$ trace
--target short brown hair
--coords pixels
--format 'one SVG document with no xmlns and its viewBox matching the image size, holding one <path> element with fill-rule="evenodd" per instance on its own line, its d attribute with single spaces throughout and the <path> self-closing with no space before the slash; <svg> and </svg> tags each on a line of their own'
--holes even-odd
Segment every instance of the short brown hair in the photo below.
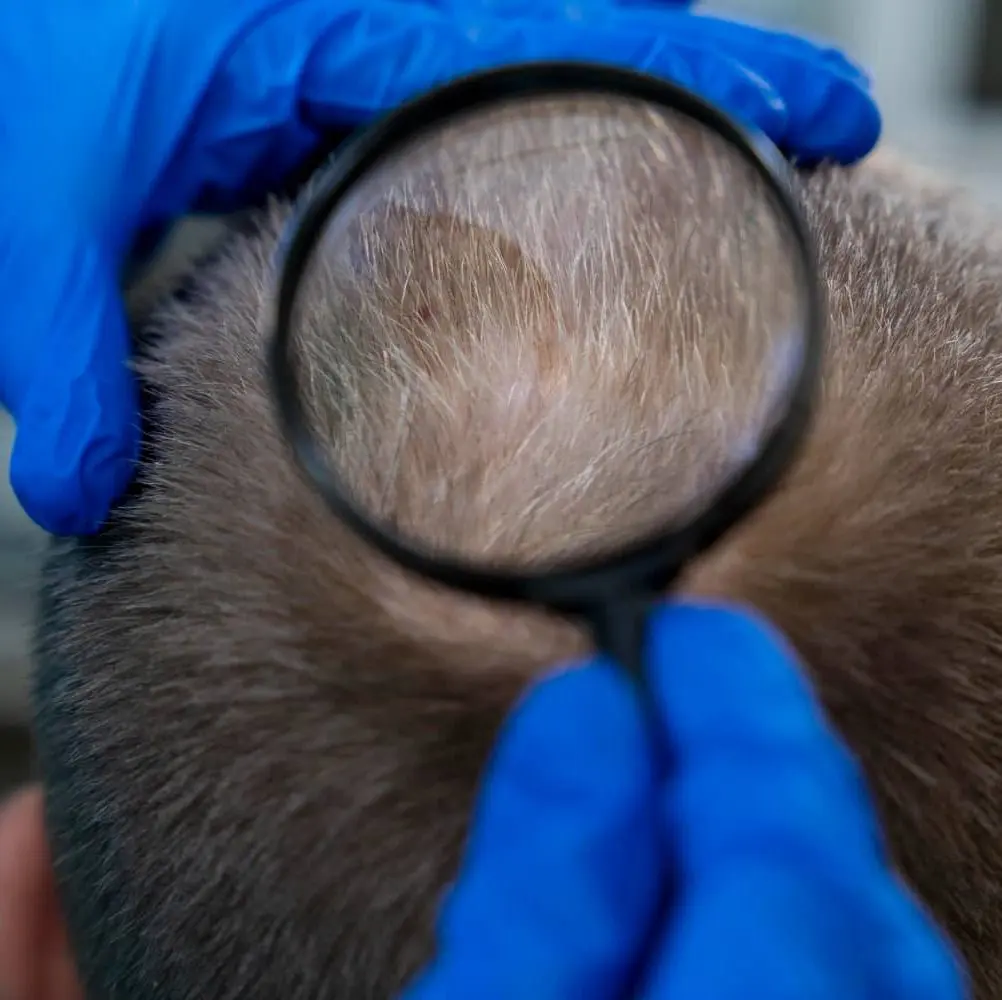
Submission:
<svg viewBox="0 0 1002 1000">
<path fill-rule="evenodd" d="M 46 569 L 38 650 L 37 721 L 57 870 L 88 995 L 96 1000 L 256 1000 L 389 1000 L 429 955 L 436 905 L 455 868 L 477 779 L 501 717 L 529 677 L 587 646 L 573 627 L 435 590 L 386 565 L 335 520 L 292 467 L 274 424 L 262 372 L 262 319 L 276 239 L 289 208 L 277 204 L 196 272 L 188 288 L 157 309 L 144 328 L 147 448 L 136 489 L 96 540 L 56 543 Z M 902 868 L 962 945 L 986 998 L 1002 988 L 1002 794 L 1002 518 L 1002 264 L 990 230 L 953 195 L 879 159 L 854 169 L 820 168 L 798 182 L 818 238 L 830 303 L 831 333 L 823 404 L 807 451 L 781 492 L 730 540 L 693 567 L 686 589 L 753 603 L 791 636 L 869 773 Z M 377 483 L 389 511 L 480 543 L 542 545 L 561 539 L 562 519 L 617 504 L 627 522 L 674 479 L 640 447 L 663 427 L 665 393 L 678 393 L 677 368 L 639 324 L 577 325 L 559 321 L 559 300 L 530 259 L 495 236 L 408 214 L 386 218 L 388 238 L 370 247 L 389 284 L 346 312 L 344 290 L 318 285 L 307 373 L 366 373 L 366 405 L 394 404 L 395 382 L 364 353 L 392 351 L 463 413 L 437 430 L 456 455 L 480 463 L 462 504 L 433 507 L 418 475 Z M 710 316 L 717 301 L 711 283 L 682 303 L 668 275 L 632 274 L 615 246 L 589 272 L 610 315 L 636 317 L 640 296 L 659 291 L 654 308 Z M 566 392 L 562 421 L 529 404 L 522 416 L 547 430 L 513 465 L 513 425 L 474 408 L 518 343 L 538 401 Z M 584 433 L 606 441 L 604 473 L 525 519 L 536 476 L 566 485 L 580 470 L 574 447 Z M 536 165 L 523 178 L 545 220 L 562 192 L 544 186 Z M 400 260 L 421 259 L 427 271 L 408 299 Z M 557 332 L 576 336 L 577 366 L 556 350 Z M 373 455 L 355 438 L 352 452 L 364 462 Z M 637 231 L 666 222 L 636 219 Z"/>
</svg>

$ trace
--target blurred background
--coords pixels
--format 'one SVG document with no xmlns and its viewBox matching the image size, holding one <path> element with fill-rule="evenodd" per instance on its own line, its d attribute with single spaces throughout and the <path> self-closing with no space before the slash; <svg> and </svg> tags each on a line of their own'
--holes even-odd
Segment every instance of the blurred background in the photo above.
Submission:
<svg viewBox="0 0 1002 1000">
<path fill-rule="evenodd" d="M 1002 56 L 991 56 L 1002 52 L 1002 0 L 719 0 L 702 4 L 705 10 L 736 15 L 830 39 L 870 69 L 886 120 L 885 141 L 926 165 L 948 173 L 986 199 L 1002 205 Z M 27 777 L 31 753 L 26 728 L 31 612 L 39 554 L 44 539 L 22 515 L 6 485 L 7 455 L 13 434 L 8 419 L 0 412 L 0 462 L 4 471 L 0 488 L 0 791 Z M 201 234 L 203 227 L 190 227 L 180 234 L 180 248 Z"/>
</svg>

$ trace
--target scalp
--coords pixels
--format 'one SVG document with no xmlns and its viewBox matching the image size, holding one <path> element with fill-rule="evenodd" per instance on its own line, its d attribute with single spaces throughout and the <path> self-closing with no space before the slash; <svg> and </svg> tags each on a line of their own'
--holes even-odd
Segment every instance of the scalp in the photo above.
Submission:
<svg viewBox="0 0 1002 1000">
<path fill-rule="evenodd" d="M 382 561 L 337 522 L 295 471 L 274 424 L 262 366 L 273 251 L 289 207 L 276 204 L 147 320 L 141 371 L 149 391 L 147 451 L 136 492 L 96 542 L 58 544 L 48 564 L 39 642 L 38 720 L 57 867 L 90 992 L 106 1000 L 152 994 L 167 998 L 390 998 L 428 953 L 434 908 L 454 869 L 478 775 L 503 712 L 532 675 L 587 648 L 573 627 L 433 589 Z M 999 517 L 1002 259 L 990 226 L 955 193 L 880 156 L 855 169 L 821 168 L 798 183 L 819 243 L 829 301 L 830 337 L 822 407 L 804 455 L 780 492 L 739 531 L 692 569 L 685 590 L 754 603 L 792 637 L 874 784 L 900 865 L 964 947 L 985 998 L 1002 996 L 1001 801 L 1002 530 Z M 313 288 L 303 366 L 331 448 L 356 461 L 356 484 L 410 526 L 442 531 L 486 552 L 565 543 L 570 523 L 618 512 L 627 528 L 663 493 L 692 491 L 715 442 L 699 439 L 658 452 L 686 384 L 664 338 L 728 316 L 719 288 L 661 256 L 654 274 L 623 263 L 664 243 L 655 227 L 680 224 L 681 206 L 667 204 L 659 218 L 626 212 L 631 238 L 556 276 L 546 265 L 566 252 L 552 194 L 534 208 L 536 245 L 503 239 L 496 227 L 445 220 L 438 206 L 406 197 L 356 240 L 355 271 L 330 267 Z M 462 502 L 443 508 L 416 466 L 379 460 L 406 385 L 436 405 L 408 412 L 410 430 L 458 469 Z M 693 393 L 724 409 L 738 405 L 709 357 Z M 365 407 L 330 406 L 350 391 Z M 535 430 L 538 447 L 517 448 Z"/>
</svg>

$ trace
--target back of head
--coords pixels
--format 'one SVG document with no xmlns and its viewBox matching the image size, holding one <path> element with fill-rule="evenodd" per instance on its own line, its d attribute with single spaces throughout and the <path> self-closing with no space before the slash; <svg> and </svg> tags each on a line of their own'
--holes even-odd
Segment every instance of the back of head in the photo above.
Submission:
<svg viewBox="0 0 1002 1000">
<path fill-rule="evenodd" d="M 136 490 L 97 540 L 57 543 L 47 567 L 39 642 L 38 725 L 57 869 L 88 994 L 97 999 L 391 998 L 429 953 L 435 906 L 455 867 L 477 778 L 502 716 L 524 684 L 550 664 L 586 650 L 585 637 L 566 623 L 437 590 L 388 564 L 337 522 L 292 465 L 274 422 L 262 366 L 273 252 L 289 207 L 277 204 L 148 319 L 141 370 L 148 390 L 147 449 Z M 631 182 L 651 165 L 636 134 L 594 136 L 585 161 L 560 158 L 558 135 L 519 128 L 462 153 L 503 164 L 511 195 L 459 221 L 436 201 L 456 157 L 441 158 L 324 257 L 308 284 L 300 370 L 326 447 L 343 461 L 356 487 L 393 522 L 484 554 L 553 553 L 594 526 L 625 533 L 692 498 L 724 451 L 714 435 L 678 433 L 695 406 L 733 412 L 735 380 L 758 377 L 757 352 L 712 357 L 706 331 L 733 321 L 728 278 L 751 263 L 732 252 L 758 223 L 740 207 L 741 186 L 722 176 L 713 204 L 689 205 L 666 190 L 655 204 Z M 1002 985 L 1002 915 L 993 893 L 1002 869 L 1002 817 L 995 789 L 1002 748 L 992 720 L 1001 705 L 997 490 L 1002 261 L 954 198 L 874 163 L 854 170 L 821 169 L 800 189 L 820 240 L 832 325 L 824 400 L 808 450 L 781 492 L 740 531 L 691 570 L 686 590 L 754 603 L 792 636 L 874 781 L 901 865 L 965 947 L 988 997 Z M 696 270 L 677 249 L 713 233 L 720 268 Z M 706 169 L 703 139 L 690 134 L 679 162 Z M 568 175 L 610 191 L 599 215 Z M 518 240 L 488 210 L 516 212 Z"/>
</svg>

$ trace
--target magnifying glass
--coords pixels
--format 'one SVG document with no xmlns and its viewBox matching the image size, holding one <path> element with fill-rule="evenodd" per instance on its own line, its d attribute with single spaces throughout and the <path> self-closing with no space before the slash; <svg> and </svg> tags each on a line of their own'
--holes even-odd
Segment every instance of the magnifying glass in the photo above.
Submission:
<svg viewBox="0 0 1002 1000">
<path fill-rule="evenodd" d="M 268 370 L 280 426 L 301 469 L 337 516 L 375 549 L 425 579 L 484 598 L 534 605 L 587 624 L 599 649 L 640 679 L 646 615 L 688 563 L 715 543 L 774 489 L 804 440 L 820 375 L 824 330 L 823 297 L 811 238 L 780 152 L 699 97 L 662 79 L 593 64 L 547 63 L 514 66 L 466 77 L 416 98 L 352 138 L 305 190 L 279 247 Z M 464 511 L 485 505 L 497 493 L 507 530 L 462 528 Z M 622 468 L 602 464 L 622 449 L 633 449 L 630 470 L 646 484 L 624 510 Z M 609 400 L 625 398 L 647 415 L 648 430 L 625 429 Z M 523 455 L 542 441 L 560 453 L 521 469 Z M 602 366 L 603 352 L 633 349 L 634 363 Z M 504 457 L 490 450 L 500 436 L 509 442 Z M 649 374 L 671 369 L 671 381 Z"/>
</svg>

